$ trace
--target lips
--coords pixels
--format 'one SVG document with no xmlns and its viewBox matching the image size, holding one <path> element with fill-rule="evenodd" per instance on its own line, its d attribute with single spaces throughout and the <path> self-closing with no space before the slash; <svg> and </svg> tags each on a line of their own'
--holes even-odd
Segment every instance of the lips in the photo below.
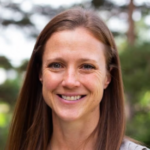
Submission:
<svg viewBox="0 0 150 150">
<path fill-rule="evenodd" d="M 58 96 L 65 100 L 70 101 L 75 101 L 80 99 L 86 96 L 84 95 L 78 95 L 72 96 L 62 95 L 58 94 Z"/>
</svg>

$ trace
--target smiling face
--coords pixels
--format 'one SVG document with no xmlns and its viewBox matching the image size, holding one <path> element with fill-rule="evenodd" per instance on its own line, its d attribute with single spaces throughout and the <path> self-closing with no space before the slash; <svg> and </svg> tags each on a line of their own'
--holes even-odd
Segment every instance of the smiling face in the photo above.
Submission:
<svg viewBox="0 0 150 150">
<path fill-rule="evenodd" d="M 102 43 L 98 40 L 87 30 L 83 28 L 77 28 L 73 30 L 66 30 L 57 32 L 53 34 L 49 39 L 46 44 L 45 49 L 43 56 L 42 72 L 40 76 L 40 79 L 43 85 L 42 90 L 44 99 L 47 104 L 52 110 L 53 116 L 66 121 L 81 120 L 92 117 L 99 117 L 99 105 L 103 96 L 103 92 L 110 82 L 110 78 L 107 72 L 106 67 L 106 63 L 104 53 L 104 47 Z"/>
</svg>

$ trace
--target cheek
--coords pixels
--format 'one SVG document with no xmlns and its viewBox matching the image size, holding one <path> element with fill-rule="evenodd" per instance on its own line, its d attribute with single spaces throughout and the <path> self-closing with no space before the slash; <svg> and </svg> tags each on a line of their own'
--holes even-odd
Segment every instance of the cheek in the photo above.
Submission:
<svg viewBox="0 0 150 150">
<path fill-rule="evenodd" d="M 43 81 L 43 85 L 42 89 L 43 97 L 48 106 L 52 108 L 53 106 L 53 102 L 54 104 L 53 99 L 55 98 L 53 98 L 55 91 L 58 87 L 60 83 L 60 81 L 57 75 L 49 72 L 43 72 L 43 76 L 42 77 Z"/>
<path fill-rule="evenodd" d="M 61 78 L 59 77 L 57 77 L 59 76 L 53 73 L 48 72 L 44 72 L 43 75 L 43 88 L 47 89 L 48 91 L 49 89 L 49 93 L 50 92 L 56 89 L 58 86 L 60 82 Z"/>
<path fill-rule="evenodd" d="M 101 100 L 103 95 L 104 87 L 104 77 L 102 73 L 100 72 L 96 72 L 95 77 L 95 84 L 94 82 L 95 91 L 94 95 L 97 100 L 98 97 L 98 100 Z"/>
<path fill-rule="evenodd" d="M 85 86 L 87 87 L 91 94 L 91 96 L 93 100 L 94 102 L 94 100 L 99 101 L 102 99 L 104 88 L 104 76 L 100 71 L 96 71 L 96 72 L 88 76 L 84 77 L 84 79 L 85 83 L 83 84 L 87 84 Z"/>
</svg>

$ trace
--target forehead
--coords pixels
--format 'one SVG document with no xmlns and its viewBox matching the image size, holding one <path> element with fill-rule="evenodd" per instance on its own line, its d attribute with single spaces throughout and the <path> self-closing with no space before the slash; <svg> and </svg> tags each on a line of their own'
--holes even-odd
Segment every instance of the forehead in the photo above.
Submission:
<svg viewBox="0 0 150 150">
<path fill-rule="evenodd" d="M 77 28 L 73 30 L 65 30 L 53 33 L 46 43 L 44 55 L 46 56 L 49 54 L 50 56 L 55 55 L 61 54 L 62 55 L 65 53 L 70 53 L 74 56 L 77 52 L 79 55 L 80 56 L 86 56 L 86 55 L 91 57 L 96 55 L 99 56 L 104 55 L 105 47 L 103 43 L 96 38 L 94 36 L 91 32 L 84 28 Z"/>
</svg>

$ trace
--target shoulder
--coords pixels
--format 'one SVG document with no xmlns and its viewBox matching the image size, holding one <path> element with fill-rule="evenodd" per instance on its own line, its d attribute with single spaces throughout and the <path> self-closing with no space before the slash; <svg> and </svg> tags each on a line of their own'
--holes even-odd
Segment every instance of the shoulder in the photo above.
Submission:
<svg viewBox="0 0 150 150">
<path fill-rule="evenodd" d="M 150 149 L 149 149 L 145 147 L 135 143 L 126 139 L 124 139 L 120 148 L 120 150 L 150 150 Z"/>
</svg>

